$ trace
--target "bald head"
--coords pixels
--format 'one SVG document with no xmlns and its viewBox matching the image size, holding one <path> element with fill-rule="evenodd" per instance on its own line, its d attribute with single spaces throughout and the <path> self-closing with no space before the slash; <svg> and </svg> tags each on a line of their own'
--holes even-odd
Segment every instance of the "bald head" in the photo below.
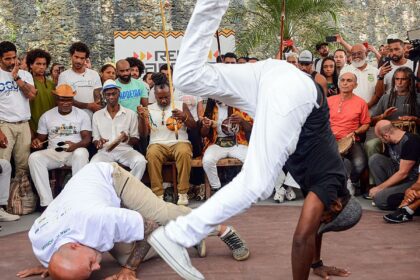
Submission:
<svg viewBox="0 0 420 280">
<path fill-rule="evenodd" d="M 395 127 L 392 124 L 389 120 L 379 120 L 375 126 L 375 133 L 380 139 L 385 134 L 392 132 Z"/>
<path fill-rule="evenodd" d="M 120 81 L 121 82 L 125 84 L 129 83 L 131 80 L 131 70 L 130 65 L 128 61 L 124 59 L 118 60 L 116 64 L 117 76 Z"/>
<path fill-rule="evenodd" d="M 352 65 L 357 68 L 362 68 L 366 67 L 367 63 L 366 64 L 367 50 L 363 44 L 355 44 L 351 49 Z"/>
<path fill-rule="evenodd" d="M 100 253 L 93 249 L 77 243 L 68 243 L 61 246 L 53 255 L 49 263 L 48 270 L 52 279 L 61 280 L 73 280 L 88 279 L 93 271 L 100 269 L 99 262 L 101 261 L 101 257 Z"/>
</svg>

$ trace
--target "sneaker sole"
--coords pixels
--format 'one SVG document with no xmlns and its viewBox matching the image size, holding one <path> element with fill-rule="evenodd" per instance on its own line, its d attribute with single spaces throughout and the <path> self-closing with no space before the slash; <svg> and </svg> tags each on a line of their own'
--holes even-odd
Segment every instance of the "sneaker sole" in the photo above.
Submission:
<svg viewBox="0 0 420 280">
<path fill-rule="evenodd" d="M 233 258 L 237 261 L 243 261 L 248 259 L 250 255 L 250 254 L 249 250 L 246 255 L 239 257 L 237 257 L 233 256 Z"/>
<path fill-rule="evenodd" d="M 383 219 L 387 222 L 395 224 L 406 223 L 404 222 L 409 222 L 412 220 L 402 220 L 404 221 L 394 220 L 389 218 L 385 216 L 383 216 Z"/>
<path fill-rule="evenodd" d="M 193 275 L 187 270 L 185 270 L 183 266 L 177 262 L 168 251 L 159 241 L 159 240 L 154 237 L 154 235 L 152 235 L 148 238 L 148 242 L 153 248 L 160 256 L 178 275 L 187 280 L 204 280 L 204 278 L 199 278 L 194 275 Z"/>
<path fill-rule="evenodd" d="M 202 258 L 206 257 L 206 244 L 204 240 L 200 242 L 201 244 L 201 246 L 197 246 L 197 252 L 199 257 Z"/>
</svg>

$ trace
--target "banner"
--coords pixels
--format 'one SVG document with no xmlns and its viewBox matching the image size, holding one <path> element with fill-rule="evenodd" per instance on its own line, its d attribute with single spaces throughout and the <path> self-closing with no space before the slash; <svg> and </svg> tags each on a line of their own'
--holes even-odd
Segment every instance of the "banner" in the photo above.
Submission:
<svg viewBox="0 0 420 280">
<path fill-rule="evenodd" d="M 166 64 L 166 57 L 165 52 L 163 32 L 137 31 L 116 31 L 114 33 L 115 59 L 116 61 L 130 57 L 135 57 L 140 59 L 145 64 L 147 72 L 158 72 L 161 65 Z M 184 33 L 183 31 L 167 31 L 168 40 L 169 56 L 172 65 L 175 65 L 178 54 Z M 235 48 L 235 40 L 234 31 L 225 29 L 219 31 L 220 42 L 222 54 L 229 52 L 234 52 Z M 216 37 L 215 36 L 208 55 L 208 61 L 212 63 L 216 63 L 216 58 L 219 56 Z"/>
</svg>

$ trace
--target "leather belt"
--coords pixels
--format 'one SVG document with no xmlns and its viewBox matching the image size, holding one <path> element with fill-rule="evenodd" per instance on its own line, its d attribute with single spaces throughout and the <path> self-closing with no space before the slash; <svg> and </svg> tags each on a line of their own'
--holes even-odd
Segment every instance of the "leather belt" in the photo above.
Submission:
<svg viewBox="0 0 420 280">
<path fill-rule="evenodd" d="M 28 121 L 28 120 L 13 122 L 11 122 L 0 120 L 0 124 L 20 124 L 27 123 Z"/>
</svg>

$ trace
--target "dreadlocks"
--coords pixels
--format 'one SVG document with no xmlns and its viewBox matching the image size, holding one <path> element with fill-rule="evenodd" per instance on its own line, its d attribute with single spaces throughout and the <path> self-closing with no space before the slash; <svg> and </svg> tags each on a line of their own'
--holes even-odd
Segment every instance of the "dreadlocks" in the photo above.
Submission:
<svg viewBox="0 0 420 280">
<path fill-rule="evenodd" d="M 404 100 L 404 104 L 409 104 L 409 112 L 406 113 L 411 116 L 415 116 L 416 114 L 417 101 L 416 100 L 417 98 L 416 93 L 415 80 L 413 71 L 410 68 L 406 67 L 399 67 L 395 72 L 392 79 L 392 85 L 387 107 L 389 108 L 395 106 L 397 96 L 397 92 L 395 89 L 395 80 L 396 74 L 401 72 L 404 73 L 406 78 L 409 78 L 408 94 L 405 101 Z"/>
</svg>

